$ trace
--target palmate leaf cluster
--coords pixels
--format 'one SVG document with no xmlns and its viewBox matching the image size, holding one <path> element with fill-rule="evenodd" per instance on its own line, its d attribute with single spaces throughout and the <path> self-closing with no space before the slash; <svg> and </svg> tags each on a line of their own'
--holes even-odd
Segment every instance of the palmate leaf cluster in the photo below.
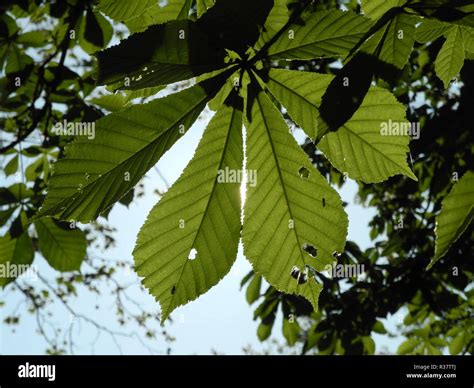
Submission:
<svg viewBox="0 0 474 388">
<path fill-rule="evenodd" d="M 66 147 L 65 157 L 56 162 L 42 207 L 33 219 L 40 235 L 49 232 L 46 216 L 87 223 L 95 219 L 124 197 L 193 124 L 207 105 L 215 110 L 193 158 L 178 180 L 151 211 L 139 234 L 134 252 L 136 268 L 145 285 L 161 304 L 163 321 L 177 307 L 197 298 L 219 282 L 229 271 L 236 257 L 238 242 L 242 239 L 245 254 L 256 272 L 279 291 L 305 297 L 316 311 L 322 286 L 316 275 L 334 263 L 345 248 L 348 220 L 338 193 L 315 168 L 293 137 L 281 113 L 283 109 L 336 168 L 350 178 L 375 184 L 398 174 L 417 180 L 408 163 L 409 133 L 382 134 L 381 127 L 387 123 L 408 124 L 404 107 L 387 88 L 370 86 L 373 77 L 390 78 L 404 67 L 416 41 L 428 42 L 443 35 L 447 40 L 439 54 L 437 73 L 447 86 L 460 70 L 463 60 L 472 54 L 472 15 L 468 4 L 456 7 L 458 18 L 448 21 L 442 20 L 434 10 L 439 4 L 428 7 L 422 2 L 404 2 L 363 1 L 361 15 L 348 11 L 313 9 L 312 3 L 282 0 L 244 1 L 169 1 L 164 8 L 153 2 L 99 1 L 97 9 L 115 21 L 124 22 L 134 34 L 112 47 L 97 53 L 97 82 L 124 93 L 154 92 L 174 82 L 196 79 L 195 85 L 142 105 L 124 106 L 96 122 L 95 139 L 78 138 Z M 344 65 L 338 76 L 285 69 L 285 61 L 304 61 L 323 58 L 340 58 Z M 240 182 L 219 182 L 216 177 L 223 171 L 243 170 L 256 171 L 257 184 L 246 186 L 245 202 L 240 194 Z M 455 231 L 447 231 L 440 215 L 438 258 L 465 228 L 458 226 Z M 472 216 L 472 201 L 453 211 L 457 222 L 466 226 Z M 469 176 L 462 180 L 467 183 L 452 192 L 472 192 L 472 180 Z M 363 69 L 357 76 L 350 76 L 354 69 Z"/>
</svg>

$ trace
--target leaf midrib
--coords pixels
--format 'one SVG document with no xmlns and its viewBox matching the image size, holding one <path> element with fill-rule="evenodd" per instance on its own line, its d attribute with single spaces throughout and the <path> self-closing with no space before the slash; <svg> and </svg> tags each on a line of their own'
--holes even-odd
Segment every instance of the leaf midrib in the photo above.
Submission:
<svg viewBox="0 0 474 388">
<path fill-rule="evenodd" d="M 278 159 L 276 155 L 274 143 L 272 137 L 270 133 L 268 124 L 264 114 L 260 100 L 261 97 L 257 97 L 256 100 L 258 104 L 260 110 L 266 133 L 269 139 L 269 143 L 272 149 L 272 154 L 277 168 L 276 169 L 279 175 L 280 185 L 282 188 L 287 206 L 289 214 L 292 220 L 296 221 L 293 215 L 288 196 L 286 189 L 281 171 L 280 165 Z M 296 226 L 292 229 L 297 241 L 297 248 L 299 255 L 304 267 L 306 264 L 303 254 L 301 249 L 302 245 L 298 235 L 296 232 Z M 310 291 L 314 298 L 312 287 L 308 283 Z M 263 91 L 260 93 L 264 93 Z M 317 300 L 317 298 L 314 299 Z"/>
<path fill-rule="evenodd" d="M 202 213 L 202 217 L 196 232 L 195 236 L 191 245 L 191 249 L 193 249 L 199 234 L 202 228 L 203 223 L 208 211 L 211 202 L 214 197 L 215 192 L 217 184 L 217 179 L 214 179 L 212 188 L 204 212 Z M 226 140 L 222 151 L 219 163 L 219 169 L 221 169 L 229 142 L 230 136 L 233 126 L 236 110 L 235 107 L 232 111 L 231 118 L 229 122 L 229 128 L 227 132 Z M 181 270 L 180 274 L 176 283 L 176 289 L 181 281 L 181 280 L 190 259 L 186 258 Z M 177 293 L 175 292 L 171 297 L 171 299 L 169 300 L 167 309 L 164 315 L 166 317 L 169 315 L 172 304 Z M 197 253 L 198 257 L 195 259 L 199 259 L 199 252 Z"/>
</svg>

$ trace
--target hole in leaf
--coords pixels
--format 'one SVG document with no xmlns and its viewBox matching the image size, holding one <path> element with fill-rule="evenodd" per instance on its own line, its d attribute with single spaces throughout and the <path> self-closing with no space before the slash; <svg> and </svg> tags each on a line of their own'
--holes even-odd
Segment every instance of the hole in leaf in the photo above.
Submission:
<svg viewBox="0 0 474 388">
<path fill-rule="evenodd" d="M 298 173 L 299 173 L 299 176 L 304 179 L 308 179 L 310 175 L 310 174 L 309 170 L 305 167 L 301 167 Z"/>
<path fill-rule="evenodd" d="M 191 260 L 191 261 L 196 259 L 198 254 L 198 252 L 194 247 L 190 252 L 188 256 L 188 259 Z"/>
<path fill-rule="evenodd" d="M 174 295 L 176 291 L 176 286 L 173 286 L 172 291 L 171 289 L 171 294 Z"/>
<path fill-rule="evenodd" d="M 303 244 L 302 250 L 309 254 L 311 257 L 316 258 L 317 254 L 317 249 L 312 245 L 308 244 L 304 243 L 306 244 Z"/>
<path fill-rule="evenodd" d="M 322 204 L 324 208 L 326 205 L 326 199 L 324 198 L 322 198 Z"/>
<path fill-rule="evenodd" d="M 301 271 L 298 267 L 294 266 L 291 271 L 290 274 L 293 278 L 297 280 L 298 284 L 303 284 L 307 282 L 308 281 L 308 277 L 307 272 L 308 271 L 302 272 Z"/>
<path fill-rule="evenodd" d="M 336 251 L 334 251 L 332 255 L 333 255 L 334 258 L 338 259 L 340 258 L 342 254 Z"/>
</svg>

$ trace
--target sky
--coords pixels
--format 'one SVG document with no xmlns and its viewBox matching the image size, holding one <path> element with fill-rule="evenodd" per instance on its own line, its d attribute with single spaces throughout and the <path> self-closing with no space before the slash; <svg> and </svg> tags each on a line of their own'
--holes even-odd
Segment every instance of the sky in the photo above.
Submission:
<svg viewBox="0 0 474 388">
<path fill-rule="evenodd" d="M 176 340 L 170 344 L 172 354 L 243 354 L 243 348 L 249 345 L 256 351 L 263 352 L 269 345 L 260 343 L 256 335 L 258 322 L 253 320 L 254 306 L 249 307 L 245 299 L 245 289 L 240 289 L 240 281 L 252 268 L 243 255 L 241 244 L 236 261 L 229 274 L 217 285 L 196 300 L 174 311 L 171 317 L 174 322 L 165 324 L 165 328 Z M 172 183 L 177 179 L 191 158 L 210 116 L 206 111 L 188 132 L 160 161 L 156 166 L 160 174 L 153 168 L 145 178 L 145 196 L 133 202 L 129 208 L 121 205 L 115 206 L 109 217 L 109 224 L 117 228 L 115 247 L 104 252 L 89 251 L 90 256 L 96 254 L 114 261 L 118 259 L 132 263 L 132 254 L 137 234 L 147 215 L 158 199 L 153 190 L 166 188 L 164 181 Z M 73 349 L 75 354 L 136 354 L 165 353 L 168 346 L 160 336 L 144 345 L 136 338 L 112 338 L 104 333 L 97 337 L 97 329 L 83 321 L 72 321 L 71 313 L 58 303 L 51 308 L 52 317 L 67 328 L 71 324 L 76 345 Z M 25 305 L 18 306 L 20 298 L 6 288 L 3 298 L 8 306 L 0 309 L 0 318 L 2 322 L 6 312 L 16 308 L 21 312 L 22 318 L 14 333 L 2 323 L 0 330 L 0 354 L 44 354 L 46 342 L 38 335 L 35 317 L 25 313 Z M 99 297 L 82 288 L 72 303 L 73 308 L 113 329 L 121 330 L 115 323 L 114 301 L 109 288 L 104 285 Z M 363 248 L 370 246 L 369 232 L 367 224 L 374 214 L 374 210 L 365 208 L 355 203 L 356 184 L 350 180 L 340 192 L 342 199 L 349 204 L 346 209 L 349 216 L 349 229 L 348 238 L 356 242 Z M 129 294 L 143 307 L 152 310 L 158 310 L 158 304 L 151 295 L 133 286 Z M 380 336 L 377 340 L 377 351 L 383 347 L 395 352 L 399 340 L 387 340 Z M 55 272 L 49 268 L 41 256 L 35 261 L 43 277 L 52 278 Z M 274 326 L 272 337 L 283 343 L 281 328 L 282 317 L 280 313 Z M 119 276 L 127 283 L 140 283 L 134 271 L 126 271 Z M 304 136 L 296 131 L 296 137 L 300 142 Z M 393 318 L 386 327 L 394 329 Z M 99 310 L 95 309 L 96 304 L 100 306 Z M 160 329 L 157 322 L 155 328 Z"/>
</svg>

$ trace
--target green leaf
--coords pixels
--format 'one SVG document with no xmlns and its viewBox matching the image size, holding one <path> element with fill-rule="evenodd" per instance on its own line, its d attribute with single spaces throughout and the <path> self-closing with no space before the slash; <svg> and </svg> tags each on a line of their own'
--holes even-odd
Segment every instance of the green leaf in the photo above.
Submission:
<svg viewBox="0 0 474 388">
<path fill-rule="evenodd" d="M 0 188 L 0 203 L 1 205 L 5 204 L 18 203 L 25 199 L 31 198 L 34 196 L 34 192 L 23 183 L 16 183 L 7 188 Z"/>
<path fill-rule="evenodd" d="M 469 26 L 453 24 L 433 19 L 425 18 L 416 30 L 415 39 L 422 43 L 426 43 L 434 41 L 442 36 L 446 36 L 455 29 L 459 29 L 461 33 L 461 38 L 464 44 L 466 51 L 470 52 L 474 52 L 474 28 Z"/>
<path fill-rule="evenodd" d="M 408 339 L 401 344 L 398 349 L 397 352 L 398 355 L 404 355 L 413 353 L 413 352 L 417 346 L 421 343 L 421 340 L 417 339 Z"/>
<path fill-rule="evenodd" d="M 456 183 L 450 193 L 443 199 L 441 211 L 437 217 L 436 222 L 436 232 L 435 253 L 433 258 L 428 267 L 429 270 L 439 259 L 445 255 L 452 244 L 458 239 L 468 226 L 472 220 L 473 215 L 474 197 L 474 173 L 469 171 Z"/>
<path fill-rule="evenodd" d="M 155 5 L 149 8 L 141 14 L 127 20 L 126 23 L 127 27 L 133 32 L 143 31 L 148 27 L 153 25 L 160 24 L 175 20 L 181 20 L 188 19 L 190 9 L 192 4 L 192 0 L 168 0 L 166 6 L 161 6 L 159 2 L 155 3 Z"/>
<path fill-rule="evenodd" d="M 225 52 L 223 48 L 218 49 L 211 44 L 208 35 L 195 23 L 188 20 L 178 20 L 162 25 L 152 26 L 147 31 L 133 35 L 118 45 L 97 53 L 98 65 L 97 83 L 102 84 L 109 84 L 120 82 L 124 89 L 137 89 L 168 84 L 188 79 L 224 67 L 224 60 Z"/>
<path fill-rule="evenodd" d="M 28 181 L 35 181 L 35 180 L 41 173 L 45 165 L 45 157 L 46 159 L 48 158 L 43 155 L 34 161 L 33 163 L 29 164 L 25 171 L 25 176 Z"/>
<path fill-rule="evenodd" d="M 393 65 L 401 70 L 405 66 L 413 49 L 415 37 L 415 27 L 417 20 L 415 17 L 405 14 L 398 14 L 392 19 L 382 28 L 378 31 L 367 41 L 362 45 L 361 50 L 377 56 L 377 58 L 383 62 Z"/>
<path fill-rule="evenodd" d="M 446 40 L 438 54 L 435 64 L 436 73 L 443 82 L 446 89 L 452 80 L 457 76 L 463 66 L 464 60 L 470 58 L 470 53 L 474 52 L 474 28 L 465 25 L 448 23 L 433 19 L 429 19 L 425 18 L 421 24 L 416 30 L 416 40 L 423 43 L 431 42 L 445 35 Z"/>
<path fill-rule="evenodd" d="M 376 321 L 376 322 L 373 327 L 372 330 L 373 331 L 376 333 L 381 334 L 387 334 L 387 330 L 385 329 L 384 324 L 380 321 Z"/>
<path fill-rule="evenodd" d="M 328 77 L 313 73 L 299 71 L 271 69 L 268 76 L 267 85 L 272 94 L 287 110 L 291 118 L 304 130 L 308 137 L 314 140 L 318 137 L 322 137 L 323 132 L 318 134 L 318 124 L 321 120 L 318 108 L 321 102 L 321 98 L 327 86 Z"/>
<path fill-rule="evenodd" d="M 459 74 L 465 59 L 470 59 L 470 53 L 474 52 L 474 28 L 465 25 L 448 23 L 433 19 L 428 19 L 426 17 L 416 31 L 416 40 L 423 43 L 431 42 L 445 35 L 446 40 L 438 54 L 435 64 L 435 72 L 443 82 L 446 89 L 452 80 Z"/>
<path fill-rule="evenodd" d="M 292 322 L 284 317 L 282 324 L 282 333 L 286 340 L 289 346 L 294 346 L 298 340 L 298 336 L 301 330 L 301 328 L 297 321 L 295 320 Z"/>
<path fill-rule="evenodd" d="M 155 24 L 160 24 L 177 19 L 187 19 L 192 4 L 192 0 L 168 0 L 164 6 L 158 0 L 142 0 L 137 2 L 128 0 L 99 0 L 98 9 L 103 12 L 108 16 L 117 21 L 125 23 L 131 32 L 143 31 L 148 27 Z M 202 2 L 203 0 L 198 1 L 198 8 L 200 6 L 199 2 Z M 211 0 L 205 0 L 207 4 Z"/>
<path fill-rule="evenodd" d="M 464 45 L 465 50 L 469 53 L 474 53 L 474 28 L 462 27 L 461 26 L 462 37 Z"/>
<path fill-rule="evenodd" d="M 220 179 L 223 171 L 240 171 L 243 162 L 242 141 L 242 111 L 224 105 L 216 114 L 209 124 L 201 140 L 195 155 L 178 180 L 151 211 L 139 234 L 134 252 L 137 273 L 144 278 L 143 283 L 160 303 L 162 310 L 162 323 L 176 307 L 195 299 L 215 285 L 227 274 L 235 260 L 240 234 L 240 183 L 235 181 Z"/>
<path fill-rule="evenodd" d="M 347 123 L 337 131 L 329 133 L 319 142 L 318 146 L 325 154 L 334 166 L 354 179 L 360 179 L 366 182 L 375 182 L 382 181 L 393 175 L 401 173 L 417 180 L 407 165 L 406 156 L 408 150 L 409 136 L 382 136 L 381 131 L 382 127 L 391 123 L 407 123 L 405 117 L 405 110 L 388 91 L 377 88 L 371 88 L 361 106 Z M 269 73 L 267 85 L 270 91 L 287 110 L 291 118 L 304 129 L 307 135 L 313 139 L 319 139 L 327 133 L 329 126 L 321 119 L 318 108 L 321 104 L 322 96 L 333 78 L 332 76 L 308 72 L 272 69 Z"/>
<path fill-rule="evenodd" d="M 138 16 L 142 14 L 147 10 L 155 5 L 158 2 L 155 0 L 143 0 L 139 1 L 121 0 L 99 0 L 98 9 L 114 20 L 119 21 L 125 21 Z"/>
<path fill-rule="evenodd" d="M 262 277 L 257 274 L 253 276 L 252 280 L 248 286 L 246 292 L 246 299 L 249 305 L 250 305 L 259 299 L 262 281 Z"/>
<path fill-rule="evenodd" d="M 9 220 L 15 211 L 16 209 L 13 207 L 9 208 L 5 209 L 7 210 L 0 210 L 0 227 L 4 226 Z"/>
<path fill-rule="evenodd" d="M 243 235 L 244 253 L 253 266 L 255 271 L 263 276 L 272 286 L 285 293 L 300 295 L 311 302 L 316 311 L 318 307 L 318 298 L 322 287 L 307 266 L 318 271 L 324 270 L 325 266 L 334 262 L 333 252 L 341 252 L 344 247 L 348 221 L 339 196 L 313 166 L 307 156 L 300 148 L 292 137 L 280 113 L 264 93 L 260 92 L 253 103 L 250 113 L 251 121 L 247 125 L 247 170 L 259 173 L 255 187 L 248 184 L 244 215 Z M 315 258 L 304 250 L 313 247 L 318 251 Z"/>
<path fill-rule="evenodd" d="M 407 2 L 404 0 L 361 0 L 361 6 L 362 10 L 366 16 L 372 19 L 378 19 L 392 8 L 400 6 Z"/>
<path fill-rule="evenodd" d="M 401 6 L 406 3 L 406 0 L 361 0 L 361 6 L 362 10 L 367 17 L 374 20 L 379 18 L 393 8 Z"/>
<path fill-rule="evenodd" d="M 114 113 L 97 121 L 95 138 L 91 141 L 86 137 L 78 138 L 66 147 L 66 157 L 55 164 L 54 173 L 49 181 L 48 193 L 41 209 L 35 218 L 46 216 L 56 216 L 61 219 L 74 220 L 88 222 L 94 219 L 123 197 L 161 157 L 191 126 L 215 91 L 213 83 L 203 83 L 183 91 L 143 105 L 133 106 L 120 112 Z"/>
<path fill-rule="evenodd" d="M 215 0 L 198 0 L 196 1 L 197 5 L 197 12 L 198 18 L 199 18 L 210 8 L 214 6 L 215 2 Z"/>
<path fill-rule="evenodd" d="M 276 290 L 272 287 L 268 287 L 264 295 L 264 299 L 260 305 L 255 309 L 254 314 L 254 320 L 258 318 L 266 322 L 271 321 L 275 319 L 279 304 L 280 299 Z"/>
<path fill-rule="evenodd" d="M 113 35 L 113 28 L 106 18 L 98 12 L 87 11 L 86 17 L 82 18 L 79 29 L 79 43 L 86 53 L 91 54 L 107 46 Z"/>
<path fill-rule="evenodd" d="M 24 53 L 22 49 L 15 45 L 12 45 L 7 55 L 7 63 L 5 69 L 5 74 L 9 74 L 21 71 L 28 65 L 33 63 L 33 59 L 28 55 Z"/>
<path fill-rule="evenodd" d="M 266 323 L 260 323 L 257 329 L 257 336 L 259 340 L 259 341 L 263 342 L 270 337 L 273 328 L 274 320 L 270 321 L 272 322 Z"/>
<path fill-rule="evenodd" d="M 361 339 L 364 346 L 365 351 L 366 350 L 365 354 L 371 355 L 375 354 L 376 349 L 376 345 L 374 340 L 369 336 L 363 336 Z"/>
<path fill-rule="evenodd" d="M 446 333 L 447 336 L 455 336 L 462 331 L 462 327 L 458 326 L 457 326 L 450 328 Z"/>
<path fill-rule="evenodd" d="M 120 111 L 126 108 L 128 101 L 128 97 L 122 94 L 116 93 L 114 94 L 108 94 L 93 98 L 89 101 L 93 104 L 105 109 L 110 112 L 115 112 Z"/>
<path fill-rule="evenodd" d="M 426 348 L 428 351 L 428 355 L 442 355 L 442 352 L 437 348 L 429 343 L 426 344 Z"/>
<path fill-rule="evenodd" d="M 18 155 L 15 155 L 7 164 L 4 168 L 3 170 L 6 176 L 9 176 L 14 174 L 18 170 L 19 160 Z"/>
<path fill-rule="evenodd" d="M 425 18 L 417 28 L 416 30 L 415 37 L 417 41 L 422 43 L 426 43 L 434 41 L 440 37 L 445 35 L 453 26 L 448 23 L 445 23 L 435 19 L 431 19 Z"/>
<path fill-rule="evenodd" d="M 29 31 L 22 34 L 17 38 L 17 42 L 26 46 L 31 47 L 41 47 L 47 44 L 49 38 L 50 39 L 51 32 L 47 30 L 35 30 L 33 31 Z"/>
<path fill-rule="evenodd" d="M 213 99 L 209 102 L 208 106 L 210 110 L 217 111 L 220 107 L 224 103 L 232 91 L 236 89 L 235 82 L 239 80 L 240 69 L 230 74 L 232 74 L 228 78 L 225 83 Z M 228 69 L 231 73 L 231 69 L 235 69 L 232 66 Z"/>
<path fill-rule="evenodd" d="M 293 24 L 288 27 L 287 31 L 278 38 L 270 47 L 268 51 L 269 57 L 272 60 L 285 59 L 306 60 L 324 57 L 333 57 L 347 54 L 354 45 L 362 38 L 364 34 L 370 27 L 371 23 L 364 17 L 348 12 L 344 12 L 336 10 L 329 11 L 314 12 L 302 14 L 302 24 Z"/>
<path fill-rule="evenodd" d="M 242 289 L 245 284 L 246 284 L 252 279 L 254 278 L 254 273 L 252 270 L 248 272 L 241 281 L 240 286 Z"/>
<path fill-rule="evenodd" d="M 462 34 L 461 27 L 457 26 L 451 29 L 447 34 L 447 38 L 436 58 L 435 65 L 435 70 L 438 77 L 443 81 L 445 88 L 447 88 L 452 80 L 458 75 L 463 65 L 465 57 L 465 52 Z"/>
<path fill-rule="evenodd" d="M 146 98 L 154 96 L 166 87 L 167 86 L 157 86 L 159 87 L 154 87 L 146 88 L 134 91 L 127 91 L 126 94 L 126 99 L 127 103 L 137 98 Z"/>
<path fill-rule="evenodd" d="M 0 21 L 0 31 L 4 37 L 9 38 L 14 36 L 19 30 L 19 28 L 15 20 L 6 13 L 2 13 L 2 15 Z"/>
<path fill-rule="evenodd" d="M 449 351 L 451 355 L 457 355 L 463 350 L 465 343 L 466 332 L 462 331 L 459 334 L 454 337 L 452 341 L 449 345 Z"/>
<path fill-rule="evenodd" d="M 8 235 L 0 238 L 0 287 L 4 287 L 18 276 L 9 276 L 11 275 L 15 275 L 15 273 L 9 271 L 15 267 L 16 275 L 20 273 L 23 265 L 29 265 L 33 262 L 34 254 L 33 246 L 31 241 L 27 234 L 23 234 L 16 238 L 12 238 Z"/>
<path fill-rule="evenodd" d="M 57 225 L 52 219 L 39 220 L 34 223 L 38 238 L 39 248 L 42 254 L 49 264 L 55 269 L 63 272 L 79 270 L 82 263 L 86 255 L 87 241 L 83 232 L 78 229 L 67 230 Z"/>
<path fill-rule="evenodd" d="M 286 25 L 289 20 L 290 15 L 288 7 L 288 3 L 292 0 L 275 0 L 274 5 L 269 14 L 267 18 L 263 27 L 262 27 L 260 36 L 255 46 L 256 49 L 260 49 L 274 37 L 278 32 L 281 29 Z"/>
<path fill-rule="evenodd" d="M 330 161 L 332 165 L 342 172 L 346 172 L 350 178 L 360 180 L 367 183 L 381 182 L 396 174 L 402 174 L 416 181 L 417 179 L 407 164 L 408 145 L 411 137 L 407 134 L 397 134 L 397 129 L 409 125 L 405 118 L 405 107 L 399 103 L 391 93 L 384 89 L 376 87 L 372 87 L 367 94 L 362 104 L 350 120 L 335 132 L 329 132 L 317 145 Z"/>
<path fill-rule="evenodd" d="M 166 6 L 162 7 L 160 11 L 161 17 L 160 15 L 159 22 L 161 23 L 177 19 L 187 19 L 189 16 L 189 12 L 192 4 L 192 0 L 168 0 Z"/>
<path fill-rule="evenodd" d="M 430 338 L 430 343 L 435 346 L 439 347 L 443 347 L 447 346 L 447 342 L 443 339 L 438 337 L 434 337 Z"/>
</svg>

